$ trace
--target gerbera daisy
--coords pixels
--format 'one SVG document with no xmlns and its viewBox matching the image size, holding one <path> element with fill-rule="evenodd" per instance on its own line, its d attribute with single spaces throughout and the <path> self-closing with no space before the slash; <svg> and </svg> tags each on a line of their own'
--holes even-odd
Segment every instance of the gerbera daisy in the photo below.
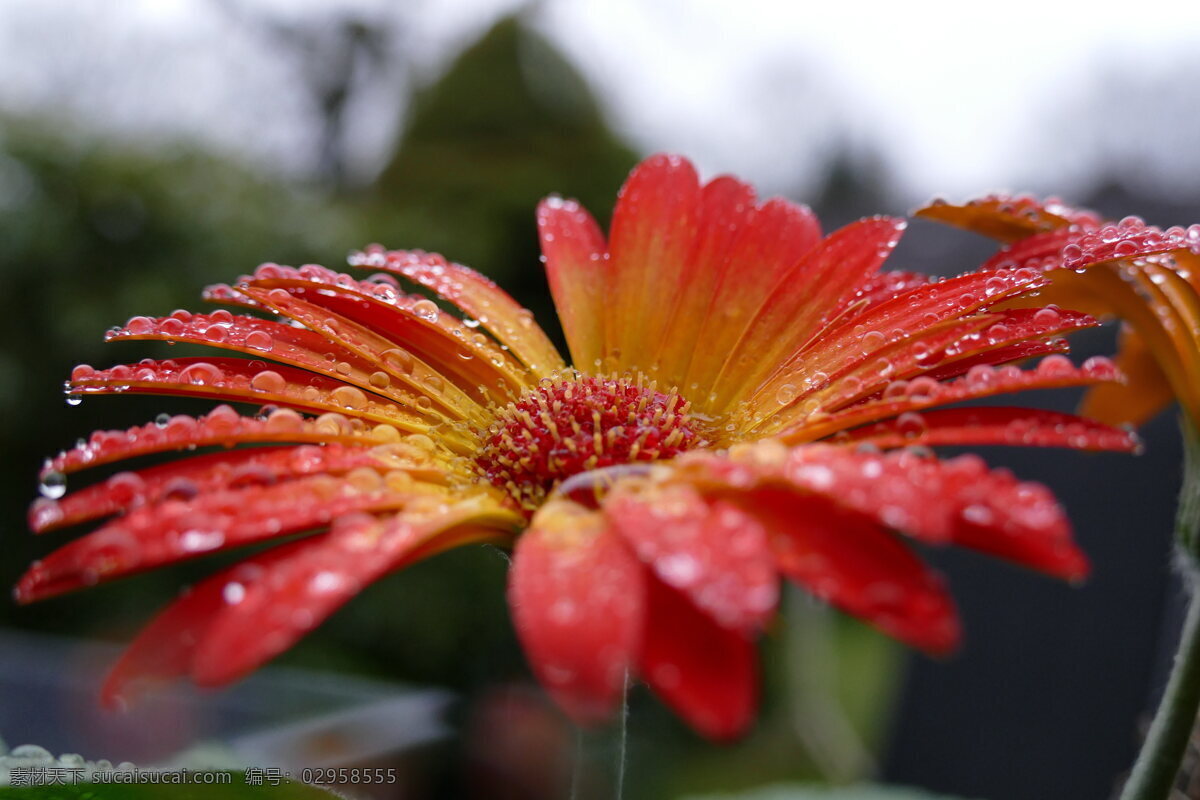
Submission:
<svg viewBox="0 0 1200 800">
<path fill-rule="evenodd" d="M 968 456 L 938 461 L 922 445 L 996 443 L 1130 450 L 1132 434 L 1069 415 L 1017 408 L 939 407 L 1021 389 L 1105 383 L 1119 379 L 1108 360 L 1071 364 L 1062 335 L 1096 323 L 1086 314 L 1055 308 L 996 310 L 1047 285 L 1041 270 L 994 267 L 944 280 L 879 269 L 901 236 L 903 220 L 867 218 L 824 236 L 810 209 L 777 198 L 758 203 L 751 187 L 726 176 L 702 184 L 687 160 L 657 155 L 635 169 L 621 192 L 608 239 L 574 202 L 548 198 L 536 214 L 547 273 L 572 358 L 569 367 L 531 315 L 483 276 L 434 254 L 367 248 L 350 263 L 376 273 L 364 280 L 316 266 L 261 265 L 253 275 L 207 290 L 206 298 L 243 310 L 132 319 L 108 338 L 200 343 L 249 356 L 177 359 L 73 371 L 71 396 L 131 392 L 198 396 L 266 407 L 246 416 L 223 404 L 203 418 L 176 416 L 130 430 L 103 432 L 47 463 L 42 481 L 61 496 L 65 473 L 153 452 L 249 444 L 127 473 L 33 506 L 30 524 L 39 532 L 110 516 L 100 528 L 34 564 L 16 589 L 23 603 L 227 548 L 326 529 L 263 551 L 193 587 L 152 621 L 112 671 L 102 693 L 113 702 L 137 679 L 188 676 L 201 685 L 227 684 L 286 649 L 372 580 L 447 548 L 481 540 L 514 547 L 509 600 L 534 673 L 568 713 L 585 723 L 606 717 L 632 672 L 697 729 L 715 739 L 735 735 L 749 723 L 756 703 L 755 637 L 775 610 L 780 576 L 910 644 L 934 653 L 947 652 L 960 637 L 953 605 L 942 583 L 897 533 L 922 543 L 971 547 L 1073 581 L 1088 569 L 1050 492 Z M 455 311 L 399 289 L 397 275 L 429 290 Z M 1030 370 L 1012 363 L 1042 356 Z"/>
</svg>

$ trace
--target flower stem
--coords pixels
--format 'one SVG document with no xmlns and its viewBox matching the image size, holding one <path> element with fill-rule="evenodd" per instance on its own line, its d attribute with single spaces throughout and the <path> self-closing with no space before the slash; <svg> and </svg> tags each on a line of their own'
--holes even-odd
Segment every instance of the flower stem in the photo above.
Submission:
<svg viewBox="0 0 1200 800">
<path fill-rule="evenodd" d="M 1142 748 L 1121 796 L 1121 800 L 1167 800 L 1174 785 L 1200 710 L 1200 437 L 1194 427 L 1185 422 L 1183 426 L 1185 453 L 1185 467 L 1176 526 L 1178 556 L 1189 598 L 1189 605 L 1170 679 Z"/>
<path fill-rule="evenodd" d="M 621 705 L 616 726 L 594 731 L 576 728 L 575 749 L 569 796 L 570 800 L 622 800 L 626 769 L 628 745 L 628 721 L 629 711 L 628 700 L 630 680 L 627 672 L 621 694 Z"/>
</svg>

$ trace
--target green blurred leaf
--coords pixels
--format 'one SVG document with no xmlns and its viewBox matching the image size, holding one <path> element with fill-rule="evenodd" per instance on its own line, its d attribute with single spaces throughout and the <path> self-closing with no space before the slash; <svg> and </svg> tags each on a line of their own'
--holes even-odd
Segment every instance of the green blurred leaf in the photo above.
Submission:
<svg viewBox="0 0 1200 800">
<path fill-rule="evenodd" d="M 84 783 L 62 786 L 0 787 L 0 797 L 24 800 L 159 800 L 166 797 L 175 800 L 230 800 L 246 798 L 262 798 L 266 800 L 329 800 L 340 796 L 326 789 L 286 780 L 278 785 L 247 786 L 242 772 L 233 772 L 231 783 L 223 785 L 118 784 L 114 783 L 96 784 Z"/>
<path fill-rule="evenodd" d="M 733 794 L 729 794 L 694 796 L 686 800 L 962 800 L 946 795 L 936 795 L 917 789 L 872 785 L 833 788 L 825 787 L 797 785 L 780 785 Z"/>
</svg>

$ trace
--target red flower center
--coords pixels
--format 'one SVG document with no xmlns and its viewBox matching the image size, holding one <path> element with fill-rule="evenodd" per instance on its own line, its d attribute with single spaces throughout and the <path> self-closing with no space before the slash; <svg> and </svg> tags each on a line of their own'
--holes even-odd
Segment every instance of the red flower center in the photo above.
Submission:
<svg viewBox="0 0 1200 800">
<path fill-rule="evenodd" d="M 579 473 L 612 466 L 665 459 L 708 444 L 697 418 L 689 413 L 691 405 L 677 393 L 662 393 L 640 379 L 582 377 L 544 382 L 496 412 L 496 420 L 485 434 L 484 446 L 476 458 L 477 467 L 494 485 L 507 491 L 521 506 L 534 511 L 548 492 L 560 482 Z"/>
</svg>

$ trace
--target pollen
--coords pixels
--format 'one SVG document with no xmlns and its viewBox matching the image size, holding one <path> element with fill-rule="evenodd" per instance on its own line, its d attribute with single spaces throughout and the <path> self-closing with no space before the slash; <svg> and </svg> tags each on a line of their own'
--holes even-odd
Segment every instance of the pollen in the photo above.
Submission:
<svg viewBox="0 0 1200 800">
<path fill-rule="evenodd" d="M 635 377 L 606 377 L 584 376 L 545 381 L 496 411 L 496 418 L 483 437 L 483 445 L 475 460 L 479 472 L 528 510 L 534 510 L 557 484 L 579 473 L 618 465 L 667 459 L 708 444 L 702 422 L 690 412 L 690 403 L 674 391 L 662 392 L 639 375 Z"/>
</svg>

